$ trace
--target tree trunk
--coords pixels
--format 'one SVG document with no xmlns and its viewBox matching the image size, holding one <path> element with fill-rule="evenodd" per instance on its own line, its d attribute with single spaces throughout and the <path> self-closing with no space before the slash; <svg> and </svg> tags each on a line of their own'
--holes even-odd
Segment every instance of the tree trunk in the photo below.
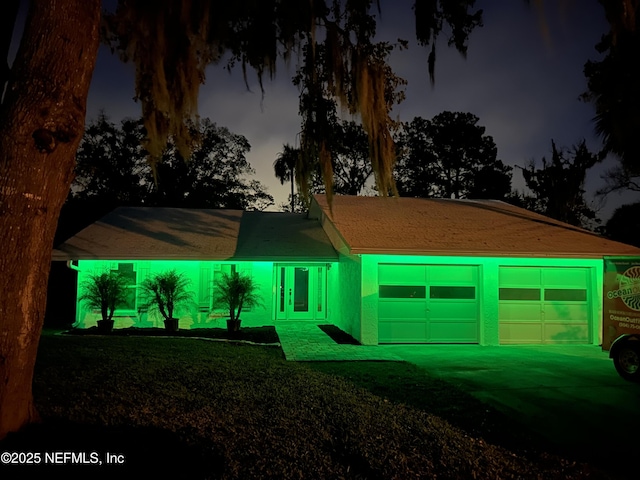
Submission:
<svg viewBox="0 0 640 480">
<path fill-rule="evenodd" d="M 291 213 L 295 213 L 295 207 L 294 190 L 294 186 L 295 178 L 293 170 L 291 172 Z"/>
<path fill-rule="evenodd" d="M 30 6 L 24 33 L 12 70 L 3 104 L 0 108 L 0 246 L 0 378 L 0 438 L 37 419 L 32 396 L 32 377 L 46 304 L 47 281 L 51 263 L 52 244 L 59 214 L 70 187 L 75 161 L 75 153 L 83 132 L 88 91 L 99 44 L 100 0 L 33 0 Z"/>
</svg>

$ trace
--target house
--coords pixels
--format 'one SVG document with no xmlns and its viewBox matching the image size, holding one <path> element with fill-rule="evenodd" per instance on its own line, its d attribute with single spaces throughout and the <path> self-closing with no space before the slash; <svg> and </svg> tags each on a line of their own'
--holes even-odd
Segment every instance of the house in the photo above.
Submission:
<svg viewBox="0 0 640 480">
<path fill-rule="evenodd" d="M 198 210 L 163 208 L 118 208 L 54 250 L 54 260 L 65 260 L 78 271 L 79 286 L 90 272 L 107 269 L 116 270 L 130 278 L 130 301 L 116 312 L 116 327 L 161 325 L 161 321 L 138 307 L 137 285 L 152 273 L 175 268 L 189 275 L 197 298 L 197 306 L 182 313 L 180 328 L 223 326 L 223 312 L 216 312 L 211 305 L 213 282 L 221 272 L 240 271 L 251 275 L 259 285 L 264 305 L 242 314 L 243 326 L 275 325 L 286 322 L 333 323 L 368 346 L 383 343 L 473 343 L 485 345 L 570 343 L 575 344 L 600 344 L 601 336 L 603 256 L 640 256 L 640 249 L 603 238 L 591 232 L 498 201 L 335 196 L 330 209 L 325 196 L 316 195 L 307 216 L 275 212 L 245 212 L 233 210 Z M 76 327 L 94 326 L 98 315 L 78 304 Z"/>
</svg>

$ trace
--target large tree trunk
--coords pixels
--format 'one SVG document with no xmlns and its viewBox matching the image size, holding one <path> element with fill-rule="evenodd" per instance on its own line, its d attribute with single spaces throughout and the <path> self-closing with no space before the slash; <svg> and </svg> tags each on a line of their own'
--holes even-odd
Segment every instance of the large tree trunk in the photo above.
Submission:
<svg viewBox="0 0 640 480">
<path fill-rule="evenodd" d="M 37 419 L 32 396 L 32 377 L 46 304 L 47 281 L 51 262 L 52 244 L 59 214 L 70 187 L 75 161 L 75 153 L 83 132 L 88 91 L 99 45 L 100 0 L 32 0 L 21 44 L 14 62 L 5 98 L 0 112 L 0 438 Z"/>
</svg>

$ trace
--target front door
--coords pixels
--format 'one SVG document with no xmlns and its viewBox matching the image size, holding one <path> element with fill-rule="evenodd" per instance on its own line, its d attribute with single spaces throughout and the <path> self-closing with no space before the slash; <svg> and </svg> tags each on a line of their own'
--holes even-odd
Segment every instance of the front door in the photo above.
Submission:
<svg viewBox="0 0 640 480">
<path fill-rule="evenodd" d="M 276 291 L 277 297 L 277 306 L 276 319 L 281 320 L 316 320 L 326 318 L 325 308 L 326 298 L 326 266 L 295 265 L 276 265 L 277 287 Z"/>
</svg>

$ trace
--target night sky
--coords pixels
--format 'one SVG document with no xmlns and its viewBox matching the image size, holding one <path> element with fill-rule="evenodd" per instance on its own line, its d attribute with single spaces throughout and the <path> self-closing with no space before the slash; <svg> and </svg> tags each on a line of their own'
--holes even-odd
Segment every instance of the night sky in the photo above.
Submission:
<svg viewBox="0 0 640 480">
<path fill-rule="evenodd" d="M 406 122 L 417 116 L 430 118 L 442 111 L 467 111 L 475 114 L 497 144 L 499 158 L 509 165 L 524 165 L 531 159 L 550 158 L 552 137 L 558 146 L 570 146 L 585 138 L 593 151 L 601 147 L 593 132 L 594 107 L 577 99 L 587 89 L 582 70 L 586 60 L 600 58 L 594 46 L 608 29 L 602 8 L 595 0 L 545 1 L 543 13 L 523 1 L 505 0 L 476 1 L 476 6 L 484 10 L 484 26 L 472 32 L 466 61 L 455 49 L 447 47 L 445 35 L 439 39 L 435 87 L 431 89 L 427 72 L 428 49 L 416 45 L 412 0 L 383 0 L 378 31 L 381 39 L 394 40 L 399 37 L 411 41 L 409 50 L 394 53 L 391 61 L 397 74 L 408 80 L 405 102 L 397 107 L 393 114 Z M 252 146 L 248 159 L 257 172 L 256 177 L 265 184 L 278 203 L 286 201 L 288 186 L 281 186 L 273 174 L 272 164 L 285 142 L 295 145 L 300 126 L 298 115 L 298 91 L 289 81 L 295 72 L 295 60 L 288 66 L 281 64 L 276 80 L 265 82 L 266 94 L 263 102 L 255 74 L 249 72 L 250 92 L 246 88 L 239 68 L 230 74 L 220 66 L 209 67 L 206 85 L 201 88 L 199 114 L 247 138 Z M 140 116 L 140 105 L 134 102 L 134 66 L 122 64 L 106 47 L 101 47 L 88 101 L 87 120 L 94 118 L 102 108 L 112 120 L 117 121 L 126 116 Z M 619 204 L 640 200 L 637 195 L 611 195 L 599 216 L 606 219 Z M 599 175 L 613 162 L 592 169 L 586 186 L 590 193 L 602 185 Z M 518 171 L 514 170 L 514 187 L 520 190 L 525 186 Z"/>
</svg>

